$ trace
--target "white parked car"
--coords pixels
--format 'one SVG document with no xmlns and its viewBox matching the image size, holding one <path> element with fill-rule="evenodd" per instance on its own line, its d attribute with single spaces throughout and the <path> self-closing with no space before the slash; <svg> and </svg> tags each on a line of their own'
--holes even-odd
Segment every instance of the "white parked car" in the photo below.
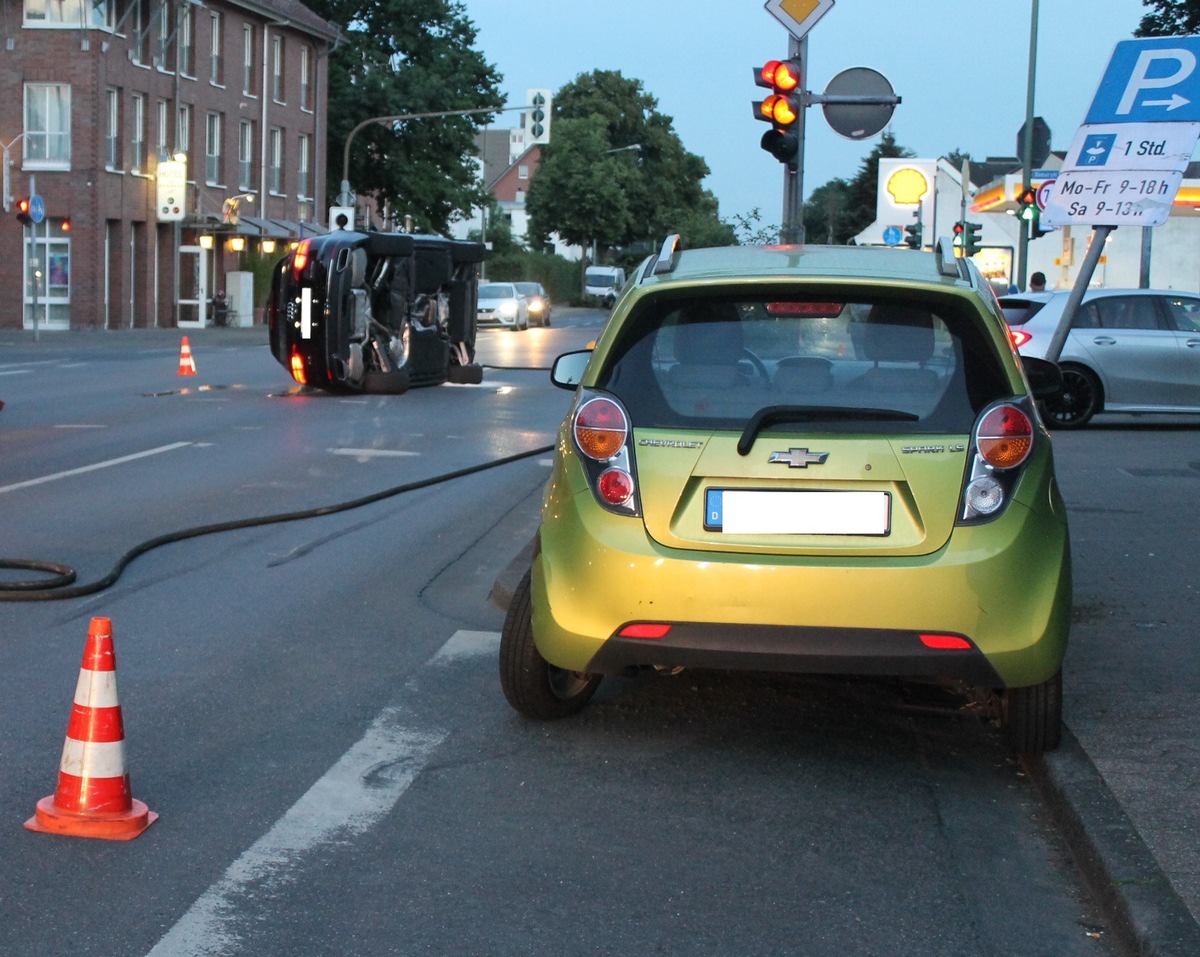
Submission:
<svg viewBox="0 0 1200 957">
<path fill-rule="evenodd" d="M 1063 376 L 1063 391 L 1044 403 L 1048 423 L 1061 428 L 1081 428 L 1099 412 L 1142 413 L 1200 413 L 1200 295 L 1164 290 L 1096 288 L 1086 291 L 1058 360 Z M 1019 353 L 1043 359 L 1069 296 L 1069 289 L 1048 293 L 1012 294 L 999 299 Z"/>
<path fill-rule="evenodd" d="M 528 303 L 514 283 L 493 282 L 481 284 L 479 288 L 477 323 L 479 327 L 494 326 L 522 330 L 528 329 L 529 321 Z"/>
</svg>

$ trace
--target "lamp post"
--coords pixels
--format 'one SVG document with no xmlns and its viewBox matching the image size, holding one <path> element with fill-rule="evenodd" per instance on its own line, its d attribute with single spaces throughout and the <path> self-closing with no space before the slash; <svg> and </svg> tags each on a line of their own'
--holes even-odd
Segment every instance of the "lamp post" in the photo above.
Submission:
<svg viewBox="0 0 1200 957">
<path fill-rule="evenodd" d="M 1031 188 L 1032 174 L 1033 135 L 1038 23 L 1039 0 L 1031 0 L 1031 17 L 1024 136 L 1022 147 L 1022 196 Z M 1020 289 L 1025 290 L 1028 269 L 1027 260 L 1030 235 L 1030 221 L 1022 218 L 1019 224 L 1018 249 L 1018 269 L 1017 284 Z"/>
</svg>

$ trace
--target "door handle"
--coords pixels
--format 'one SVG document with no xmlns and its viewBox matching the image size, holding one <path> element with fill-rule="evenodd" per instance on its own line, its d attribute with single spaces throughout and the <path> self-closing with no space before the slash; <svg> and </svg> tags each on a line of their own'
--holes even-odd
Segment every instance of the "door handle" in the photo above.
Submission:
<svg viewBox="0 0 1200 957">
<path fill-rule="evenodd" d="M 1094 344 L 1103 346 L 1110 345 L 1116 345 L 1116 339 L 1109 336 L 1097 336 L 1093 338 Z"/>
</svg>

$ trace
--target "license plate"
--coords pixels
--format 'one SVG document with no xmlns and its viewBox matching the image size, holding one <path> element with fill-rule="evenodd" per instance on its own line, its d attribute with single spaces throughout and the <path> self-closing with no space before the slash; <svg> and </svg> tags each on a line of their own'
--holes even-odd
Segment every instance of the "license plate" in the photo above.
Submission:
<svg viewBox="0 0 1200 957">
<path fill-rule="evenodd" d="M 756 490 L 710 489 L 705 494 L 705 530 L 732 534 L 759 535 L 786 534 L 825 535 L 888 535 L 890 528 L 890 496 L 887 492 Z"/>
</svg>

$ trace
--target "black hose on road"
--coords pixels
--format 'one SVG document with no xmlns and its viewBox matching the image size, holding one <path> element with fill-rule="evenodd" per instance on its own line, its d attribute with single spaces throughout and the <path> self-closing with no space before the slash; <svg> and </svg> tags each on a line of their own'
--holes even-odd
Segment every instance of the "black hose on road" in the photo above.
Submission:
<svg viewBox="0 0 1200 957">
<path fill-rule="evenodd" d="M 106 589 L 115 583 L 128 565 L 138 557 L 160 546 L 216 533 L 320 517 L 354 509 L 408 492 L 425 488 L 482 472 L 554 450 L 553 444 L 488 462 L 397 486 L 353 500 L 310 509 L 217 523 L 180 530 L 145 541 L 126 552 L 107 575 L 95 582 L 69 588 L 65 587 L 75 581 L 76 573 L 70 566 L 50 562 L 20 559 L 0 559 L 0 568 L 47 572 L 57 577 L 28 581 L 0 582 L 0 602 L 56 601 L 89 595 Z"/>
</svg>

